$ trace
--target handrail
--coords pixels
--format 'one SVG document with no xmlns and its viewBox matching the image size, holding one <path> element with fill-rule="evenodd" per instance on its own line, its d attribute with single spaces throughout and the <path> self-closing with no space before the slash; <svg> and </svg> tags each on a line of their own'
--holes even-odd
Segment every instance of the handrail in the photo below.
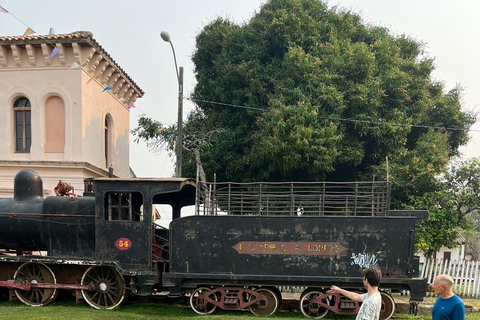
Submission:
<svg viewBox="0 0 480 320">
<path fill-rule="evenodd" d="M 160 225 L 155 222 L 153 222 L 152 227 L 153 232 L 152 251 L 152 260 L 155 261 L 168 262 L 168 258 L 170 253 L 168 249 L 168 247 L 169 239 L 161 236 L 155 233 L 155 230 L 158 229 L 168 230 L 168 228 L 166 228 Z M 167 259 L 163 258 L 155 253 L 159 251 L 159 249 L 163 256 L 163 252 L 166 252 Z"/>
</svg>

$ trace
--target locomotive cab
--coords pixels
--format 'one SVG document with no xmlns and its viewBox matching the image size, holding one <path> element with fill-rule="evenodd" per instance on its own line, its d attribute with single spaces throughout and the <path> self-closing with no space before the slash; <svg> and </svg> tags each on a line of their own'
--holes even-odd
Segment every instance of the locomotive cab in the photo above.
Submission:
<svg viewBox="0 0 480 320">
<path fill-rule="evenodd" d="M 166 204 L 171 206 L 174 219 L 180 217 L 181 207 L 195 204 L 195 181 L 190 179 L 102 179 L 94 179 L 95 187 L 96 211 L 95 218 L 96 222 L 95 237 L 95 254 L 96 260 L 106 260 L 117 261 L 122 269 L 136 271 L 152 271 L 152 260 L 167 261 L 168 230 L 161 230 L 156 227 L 154 219 L 154 205 Z"/>
</svg>

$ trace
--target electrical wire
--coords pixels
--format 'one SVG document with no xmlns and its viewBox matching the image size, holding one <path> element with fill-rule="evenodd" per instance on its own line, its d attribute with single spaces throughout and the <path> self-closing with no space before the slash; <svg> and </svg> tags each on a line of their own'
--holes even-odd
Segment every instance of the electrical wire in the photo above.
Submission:
<svg viewBox="0 0 480 320">
<path fill-rule="evenodd" d="M 380 125 L 399 126 L 406 127 L 410 127 L 432 129 L 436 129 L 450 131 L 465 131 L 480 132 L 480 130 L 459 128 L 446 127 L 432 126 L 420 125 L 410 124 L 396 123 L 375 121 L 354 119 L 335 117 L 322 116 L 318 116 L 318 118 L 329 120 L 340 121 L 345 121 L 357 123 L 362 123 Z M 252 110 L 266 112 L 276 112 L 277 110 L 266 109 L 262 108 L 250 107 L 232 104 L 218 102 L 199 99 L 189 98 L 185 98 L 194 102 L 210 103 L 209 104 L 225 106 Z"/>
</svg>

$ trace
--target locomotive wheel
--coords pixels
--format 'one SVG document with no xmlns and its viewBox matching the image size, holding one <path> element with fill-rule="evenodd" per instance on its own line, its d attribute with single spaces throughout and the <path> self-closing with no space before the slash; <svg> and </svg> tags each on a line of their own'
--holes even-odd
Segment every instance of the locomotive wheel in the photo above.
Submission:
<svg viewBox="0 0 480 320">
<path fill-rule="evenodd" d="M 389 319 L 393 316 L 395 309 L 395 303 L 393 297 L 389 294 L 385 292 L 379 292 L 381 293 L 382 303 L 382 311 L 379 318 L 381 320 L 385 320 Z"/>
<path fill-rule="evenodd" d="M 272 290 L 275 294 L 277 298 L 277 302 L 278 301 L 276 312 L 277 311 L 280 309 L 283 298 L 282 299 L 282 294 L 278 288 L 274 287 L 273 286 Z"/>
<path fill-rule="evenodd" d="M 86 270 L 82 277 L 81 282 L 82 285 L 86 285 L 93 283 L 96 289 L 92 291 L 86 290 L 81 290 L 83 298 L 91 306 L 96 309 L 113 309 L 122 303 L 127 295 L 127 291 L 125 287 L 125 282 L 123 276 L 113 269 L 114 268 L 99 266 L 92 266 Z"/>
<path fill-rule="evenodd" d="M 302 294 L 300 300 L 300 308 L 302 313 L 305 317 L 318 319 L 322 318 L 327 314 L 329 310 L 323 307 L 319 307 L 317 311 L 313 305 L 312 301 L 325 293 L 319 290 L 313 289 L 306 289 Z M 330 300 L 329 298 L 326 298 L 321 301 L 326 304 L 329 304 Z"/>
<path fill-rule="evenodd" d="M 249 306 L 250 311 L 255 315 L 258 316 L 268 316 L 273 314 L 277 309 L 279 305 L 279 304 L 276 293 L 270 289 L 266 288 L 260 288 L 254 291 L 266 297 L 266 307 L 262 308 L 257 304 L 253 304 Z M 249 301 L 255 300 L 255 296 L 251 295 L 249 299 Z"/>
<path fill-rule="evenodd" d="M 190 305 L 194 312 L 195 311 L 197 314 L 202 315 L 206 315 L 214 313 L 217 311 L 217 306 L 213 305 L 210 303 L 205 304 L 205 302 L 203 299 L 199 299 L 199 295 L 204 293 L 210 291 L 210 289 L 205 287 L 199 287 L 191 294 L 190 299 Z M 215 296 L 215 301 L 219 301 L 219 297 L 215 293 L 214 298 Z"/>
<path fill-rule="evenodd" d="M 16 271 L 14 276 L 15 280 L 21 278 L 31 283 L 45 283 L 56 284 L 56 279 L 54 274 L 50 268 L 43 264 L 27 262 L 21 265 Z M 14 290 L 18 299 L 24 303 L 31 306 L 44 306 L 55 300 L 58 293 L 57 289 L 30 288 L 32 289 L 28 291 L 20 290 Z"/>
</svg>

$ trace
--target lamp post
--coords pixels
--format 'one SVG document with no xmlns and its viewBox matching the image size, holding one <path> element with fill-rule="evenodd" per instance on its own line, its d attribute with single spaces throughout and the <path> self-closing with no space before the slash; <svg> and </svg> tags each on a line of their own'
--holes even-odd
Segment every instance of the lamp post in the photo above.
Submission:
<svg viewBox="0 0 480 320">
<path fill-rule="evenodd" d="M 177 128 L 178 130 L 177 134 L 176 167 L 176 177 L 178 178 L 182 176 L 182 158 L 183 126 L 183 67 L 177 67 L 177 63 L 176 58 L 174 47 L 170 39 L 169 33 L 163 30 L 160 35 L 162 39 L 166 42 L 170 43 L 173 53 L 176 71 L 177 75 L 178 87 L 178 115 Z"/>
</svg>

